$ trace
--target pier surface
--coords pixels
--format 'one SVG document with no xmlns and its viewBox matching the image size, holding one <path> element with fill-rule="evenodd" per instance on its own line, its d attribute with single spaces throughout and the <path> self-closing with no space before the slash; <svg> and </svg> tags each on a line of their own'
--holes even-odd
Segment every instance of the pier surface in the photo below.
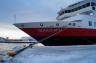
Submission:
<svg viewBox="0 0 96 63">
<path fill-rule="evenodd" d="M 13 63 L 96 63 L 96 45 L 79 45 L 77 46 L 50 46 L 36 47 L 31 48 L 31 47 L 18 54 L 14 57 L 13 57 L 12 61 L 13 59 Z"/>
</svg>

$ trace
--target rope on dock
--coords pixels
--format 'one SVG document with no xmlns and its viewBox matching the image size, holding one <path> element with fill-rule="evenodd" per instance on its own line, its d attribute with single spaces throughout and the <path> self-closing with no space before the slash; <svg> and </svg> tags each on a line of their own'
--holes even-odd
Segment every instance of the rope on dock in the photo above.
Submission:
<svg viewBox="0 0 96 63">
<path fill-rule="evenodd" d="M 24 47 L 21 49 L 15 51 L 11 51 L 7 53 L 8 55 L 13 57 L 20 53 L 26 49 L 31 47 L 32 49 L 33 45 L 38 44 L 36 43 L 32 43 L 30 44 L 29 45 L 29 46 Z"/>
</svg>

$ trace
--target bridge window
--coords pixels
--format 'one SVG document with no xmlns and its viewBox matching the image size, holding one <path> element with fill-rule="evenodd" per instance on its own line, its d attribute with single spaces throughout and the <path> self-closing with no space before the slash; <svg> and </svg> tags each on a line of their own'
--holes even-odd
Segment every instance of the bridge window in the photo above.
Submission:
<svg viewBox="0 0 96 63">
<path fill-rule="evenodd" d="M 92 2 L 91 1 L 91 6 L 96 6 L 96 3 Z"/>
<path fill-rule="evenodd" d="M 69 10 L 72 12 L 85 8 L 91 5 L 89 4 L 91 3 L 87 3 L 83 5 L 76 8 Z M 66 11 L 66 13 L 67 13 L 67 12 Z"/>
<path fill-rule="evenodd" d="M 88 3 L 87 2 L 86 7 L 90 6 L 90 3 Z"/>
<path fill-rule="evenodd" d="M 95 10 L 95 7 L 92 7 L 92 10 Z"/>
<path fill-rule="evenodd" d="M 67 13 L 70 13 L 70 10 L 67 10 Z"/>
<path fill-rule="evenodd" d="M 64 12 L 67 13 L 67 10 Z"/>
<path fill-rule="evenodd" d="M 63 15 L 64 13 L 68 13 L 80 10 L 81 9 L 91 6 L 95 6 L 94 5 L 96 6 L 96 3 L 90 2 L 92 3 L 87 3 L 85 4 L 72 9 L 63 11 L 59 13 L 59 15 Z M 94 9 L 94 8 L 93 7 L 93 9 Z"/>
</svg>

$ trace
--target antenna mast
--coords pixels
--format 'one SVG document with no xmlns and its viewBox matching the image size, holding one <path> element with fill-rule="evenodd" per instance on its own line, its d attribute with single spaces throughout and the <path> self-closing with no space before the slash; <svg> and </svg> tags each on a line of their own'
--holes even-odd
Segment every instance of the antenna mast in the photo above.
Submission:
<svg viewBox="0 0 96 63">
<path fill-rule="evenodd" d="M 16 13 L 14 16 L 14 21 L 16 24 Z"/>
</svg>

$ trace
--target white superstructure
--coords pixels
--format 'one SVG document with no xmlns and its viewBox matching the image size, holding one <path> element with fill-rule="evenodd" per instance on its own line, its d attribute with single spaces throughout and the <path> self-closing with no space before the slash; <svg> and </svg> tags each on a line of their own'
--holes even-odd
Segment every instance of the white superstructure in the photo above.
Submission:
<svg viewBox="0 0 96 63">
<path fill-rule="evenodd" d="M 71 5 L 64 9 L 62 9 L 58 12 L 58 16 L 55 18 L 60 21 L 62 21 L 60 20 L 67 21 L 74 22 L 73 26 L 77 25 L 79 25 L 75 27 L 79 27 L 90 28 L 96 28 L 96 17 L 95 19 L 96 15 L 96 0 L 83 0 L 85 1 L 81 1 L 77 3 Z M 69 25 L 71 25 L 70 22 Z"/>
<path fill-rule="evenodd" d="M 83 0 L 85 1 L 81 1 L 77 3 L 71 5 L 66 8 L 62 9 L 58 12 L 58 16 L 55 18 L 59 21 L 45 22 L 47 21 L 43 22 L 37 22 L 27 23 L 27 26 L 26 23 L 21 23 L 17 25 L 19 28 L 23 28 L 21 27 L 27 28 L 31 28 L 31 27 L 35 28 L 39 27 L 37 28 L 46 27 L 69 27 L 84 28 L 96 28 L 96 17 L 95 19 L 96 15 L 96 0 Z"/>
</svg>

